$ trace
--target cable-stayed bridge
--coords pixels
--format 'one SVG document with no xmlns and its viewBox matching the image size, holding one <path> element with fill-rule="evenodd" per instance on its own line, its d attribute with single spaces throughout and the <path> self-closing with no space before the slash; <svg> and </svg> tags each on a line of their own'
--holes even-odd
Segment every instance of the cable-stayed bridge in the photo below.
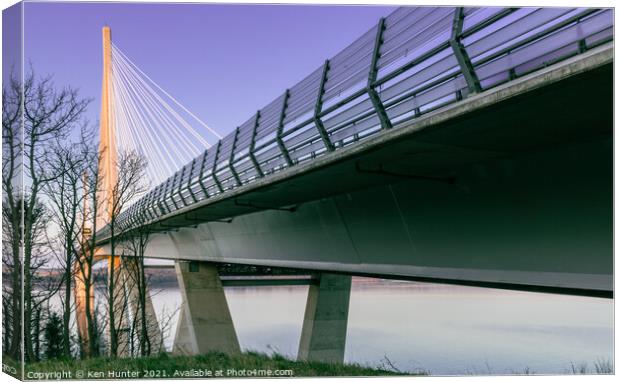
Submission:
<svg viewBox="0 0 620 382">
<path fill-rule="evenodd" d="M 299 353 L 301 358 L 341 361 L 344 351 L 350 273 L 495 287 L 612 297 L 613 248 L 612 117 L 613 10 L 609 9 L 405 7 L 395 11 L 333 57 L 222 138 L 154 82 L 110 41 L 112 89 L 108 111 L 118 142 L 148 156 L 152 189 L 119 215 L 118 224 L 124 232 L 146 228 L 152 233 L 146 256 L 175 260 L 185 305 L 175 345 L 187 352 L 239 349 L 235 334 L 228 310 L 213 263 L 234 263 L 307 269 L 320 275 L 310 291 Z M 110 232 L 105 226 L 96 235 L 102 249 L 109 245 Z M 204 308 L 205 295 L 209 296 L 212 308 Z"/>
</svg>

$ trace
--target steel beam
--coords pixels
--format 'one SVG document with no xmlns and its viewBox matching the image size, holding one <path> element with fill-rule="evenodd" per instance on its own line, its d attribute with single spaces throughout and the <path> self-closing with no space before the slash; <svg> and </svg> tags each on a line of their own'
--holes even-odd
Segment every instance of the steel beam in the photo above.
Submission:
<svg viewBox="0 0 620 382">
<path fill-rule="evenodd" d="M 462 73 L 468 86 L 469 92 L 471 94 L 479 93 L 482 89 L 473 65 L 465 48 L 461 41 L 461 37 L 464 19 L 464 12 L 463 7 L 457 7 L 455 11 L 451 36 L 450 41 L 450 46 L 451 46 Z"/>
<path fill-rule="evenodd" d="M 283 103 L 277 130 L 276 140 L 279 147 L 284 158 L 289 166 L 293 166 L 293 161 L 292 161 L 284 143 L 282 139 L 282 135 L 284 124 L 284 120 L 286 116 L 286 112 L 288 105 L 288 100 L 290 96 L 290 92 L 287 88 L 283 96 Z"/>
<path fill-rule="evenodd" d="M 199 173 L 198 181 L 205 198 L 209 198 L 210 196 L 204 183 L 203 184 L 204 176 L 205 165 L 207 158 L 208 154 L 208 150 L 205 150 L 204 155 L 203 155 L 200 168 Z"/>
<path fill-rule="evenodd" d="M 158 193 L 157 202 L 158 205 L 163 216 L 164 215 L 170 212 L 170 211 L 165 202 L 165 195 L 167 191 L 167 187 L 170 179 L 169 177 L 168 180 L 164 183 L 163 187 L 160 187 L 160 192 Z"/>
<path fill-rule="evenodd" d="M 255 122 L 253 128 L 249 150 L 249 155 L 259 177 L 263 177 L 264 174 L 254 154 L 255 146 L 256 141 L 255 140 L 257 131 L 260 121 L 260 111 L 257 111 L 255 118 Z"/>
<path fill-rule="evenodd" d="M 355 169 L 358 173 L 365 174 L 387 176 L 409 179 L 431 181 L 450 184 L 454 184 L 456 180 L 454 177 L 439 177 L 419 175 L 412 174 L 400 173 L 385 170 L 383 164 L 380 164 L 377 169 L 369 169 L 363 168 L 357 161 Z"/>
<path fill-rule="evenodd" d="M 195 166 L 196 162 L 196 158 L 195 157 L 192 161 L 187 183 L 186 187 L 193 200 L 194 203 L 198 202 L 198 201 L 193 191 L 191 185 L 192 187 L 191 182 L 193 177 L 193 173 Z"/>
<path fill-rule="evenodd" d="M 383 42 L 383 32 L 385 29 L 385 18 L 381 18 L 378 24 L 374 48 L 372 53 L 371 62 L 366 90 L 374 107 L 383 129 L 390 129 L 392 125 L 387 113 L 378 93 L 375 88 L 375 84 L 378 74 L 378 60 L 380 57 L 380 49 Z"/>
<path fill-rule="evenodd" d="M 217 167 L 221 146 L 221 140 L 217 143 L 216 152 L 212 168 L 212 172 L 211 174 L 214 181 L 220 192 L 223 193 L 224 191 L 222 186 L 219 180 L 216 175 Z"/>
<path fill-rule="evenodd" d="M 234 156 L 239 133 L 239 128 L 238 126 L 235 130 L 231 151 L 229 159 L 229 168 L 232 174 L 236 181 L 238 186 L 241 186 L 242 184 L 238 174 L 235 169 L 233 165 Z"/>
<path fill-rule="evenodd" d="M 174 198 L 174 194 L 176 190 L 176 189 L 175 185 L 177 180 L 177 177 L 179 174 L 178 170 L 174 175 L 172 179 L 173 179 L 171 183 L 169 192 L 169 196 L 175 208 L 175 210 L 178 210 L 179 208 Z"/>
<path fill-rule="evenodd" d="M 273 210 L 290 212 L 294 212 L 297 210 L 298 206 L 290 207 L 288 208 L 284 207 L 264 206 L 259 206 L 250 202 L 240 202 L 236 198 L 234 202 L 235 206 L 253 208 L 253 209 L 262 210 Z"/>
<path fill-rule="evenodd" d="M 181 174 L 179 178 L 179 182 L 177 190 L 177 194 L 182 202 L 184 207 L 188 205 L 187 200 L 186 202 L 185 198 L 182 193 L 183 183 L 183 178 L 184 178 L 187 165 L 184 165 L 181 170 Z"/>
<path fill-rule="evenodd" d="M 332 151 L 335 149 L 334 146 L 330 140 L 328 132 L 327 132 L 321 119 L 321 114 L 323 102 L 323 96 L 325 92 L 325 85 L 327 78 L 330 66 L 329 60 L 326 60 L 323 66 L 322 76 L 320 82 L 317 99 L 314 112 L 314 121 L 318 131 L 325 146 L 328 151 Z"/>
</svg>

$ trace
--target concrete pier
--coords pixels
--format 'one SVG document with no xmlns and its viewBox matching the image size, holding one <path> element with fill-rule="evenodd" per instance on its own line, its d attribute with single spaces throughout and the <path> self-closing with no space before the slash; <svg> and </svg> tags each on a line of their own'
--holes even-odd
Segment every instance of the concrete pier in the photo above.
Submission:
<svg viewBox="0 0 620 382">
<path fill-rule="evenodd" d="M 122 259 L 128 267 L 124 267 L 126 287 L 127 292 L 131 309 L 131 313 L 134 320 L 133 327 L 133 333 L 135 346 L 139 346 L 140 340 L 141 330 L 140 297 L 140 291 L 136 282 L 139 270 L 139 265 L 135 259 L 131 258 Z M 161 329 L 154 309 L 149 288 L 147 282 L 146 289 L 144 307 L 147 325 L 147 333 L 150 344 L 150 354 L 157 354 L 163 351 L 163 341 Z"/>
<path fill-rule="evenodd" d="M 125 287 L 127 278 L 125 274 L 126 270 L 124 269 L 123 260 L 120 256 L 113 257 L 109 255 L 108 260 L 108 285 L 113 280 L 113 296 L 112 300 L 115 320 L 114 324 L 117 335 L 117 357 L 129 357 L 131 354 L 129 314 L 126 291 Z M 107 331 L 110 331 L 110 326 Z"/>
<path fill-rule="evenodd" d="M 181 315 L 178 323 L 173 352 L 180 354 L 200 354 L 212 351 L 218 351 L 231 354 L 240 352 L 240 347 L 222 285 L 215 265 L 207 262 L 187 262 L 177 261 L 175 266 L 182 297 Z"/>
<path fill-rule="evenodd" d="M 179 313 L 179 317 L 176 329 L 173 345 L 172 353 L 175 355 L 190 355 L 195 354 L 195 344 L 190 335 L 187 320 L 185 313 L 185 308 L 183 304 Z"/>
<path fill-rule="evenodd" d="M 318 285 L 310 285 L 306 306 L 298 355 L 298 360 L 317 361 L 336 363 L 343 363 L 345 350 L 351 283 L 351 276 L 327 273 L 321 273 Z"/>
<path fill-rule="evenodd" d="M 75 313 L 78 336 L 80 340 L 80 352 L 84 355 L 90 355 L 90 341 L 92 340 L 89 335 L 88 321 L 86 312 L 88 304 L 91 314 L 93 318 L 95 309 L 94 298 L 94 287 L 92 284 L 88 285 L 86 283 L 85 278 L 77 264 L 74 271 L 74 289 Z M 87 279 L 91 268 L 86 267 L 84 271 Z M 89 292 L 89 296 L 87 299 L 87 288 Z"/>
</svg>

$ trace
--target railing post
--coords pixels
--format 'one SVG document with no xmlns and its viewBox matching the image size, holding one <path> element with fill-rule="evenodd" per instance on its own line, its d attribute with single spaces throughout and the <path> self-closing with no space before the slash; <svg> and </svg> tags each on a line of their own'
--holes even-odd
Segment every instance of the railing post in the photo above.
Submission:
<svg viewBox="0 0 620 382">
<path fill-rule="evenodd" d="M 187 182 L 186 187 L 194 202 L 195 204 L 197 201 L 197 199 L 192 189 L 191 184 L 192 179 L 196 161 L 196 158 L 194 158 L 191 165 Z"/>
<path fill-rule="evenodd" d="M 119 227 L 121 232 L 125 230 L 126 226 L 126 219 L 122 219 L 121 216 L 119 216 L 118 221 L 118 227 Z M 126 210 L 125 214 L 126 213 L 131 210 Z"/>
<path fill-rule="evenodd" d="M 156 201 L 158 188 L 156 187 L 153 191 L 148 205 L 149 211 L 149 216 L 152 220 L 157 218 L 157 211 L 156 207 L 157 205 Z"/>
<path fill-rule="evenodd" d="M 163 187 L 160 188 L 160 192 L 158 194 L 157 203 L 159 207 L 161 214 L 160 216 L 164 214 L 169 213 L 170 211 L 165 202 L 165 196 L 170 178 L 168 178 L 164 184 Z M 164 200 L 162 200 L 162 197 L 164 197 Z M 163 206 L 162 204 L 163 201 Z"/>
<path fill-rule="evenodd" d="M 217 145 L 216 152 L 212 168 L 212 176 L 216 185 L 221 193 L 225 192 L 224 191 L 222 186 L 219 180 L 216 175 L 216 171 L 221 147 L 221 140 L 219 140 Z"/>
<path fill-rule="evenodd" d="M 185 175 L 187 165 L 186 165 L 182 167 L 181 173 L 179 179 L 179 183 L 177 189 L 177 194 L 182 202 L 184 207 L 188 205 L 182 193 L 183 187 L 183 179 Z"/>
<path fill-rule="evenodd" d="M 327 77 L 330 66 L 329 60 L 326 60 L 323 66 L 322 76 L 320 82 L 317 99 L 314 112 L 314 121 L 323 142 L 325 146 L 328 151 L 334 151 L 334 146 L 330 140 L 327 132 L 321 119 L 321 114 L 323 102 L 323 96 L 325 92 L 325 84 L 327 80 Z"/>
<path fill-rule="evenodd" d="M 158 197 L 158 204 L 160 207 L 161 216 L 167 213 L 171 212 L 171 211 L 168 205 L 165 200 L 168 187 L 168 185 L 170 178 L 168 178 L 164 184 L 164 186 L 159 190 Z"/>
<path fill-rule="evenodd" d="M 210 196 L 208 192 L 206 187 L 203 182 L 204 178 L 204 171 L 207 158 L 208 154 L 208 150 L 205 150 L 199 171 L 198 181 L 205 198 L 209 198 Z"/>
<path fill-rule="evenodd" d="M 263 177 L 264 175 L 260 166 L 254 154 L 255 146 L 256 141 L 255 140 L 260 119 L 260 111 L 257 111 L 255 118 L 255 122 L 253 128 L 249 150 L 249 154 L 250 158 L 253 163 L 259 177 Z"/>
<path fill-rule="evenodd" d="M 289 89 L 286 89 L 283 98 L 283 103 L 276 135 L 277 142 L 283 156 L 287 162 L 288 166 L 292 166 L 293 163 L 285 146 L 283 142 L 281 137 L 283 130 L 284 124 L 284 120 L 286 115 L 286 111 L 288 104 L 288 99 L 290 95 Z"/>
<path fill-rule="evenodd" d="M 139 216 L 137 215 L 140 214 L 136 209 L 136 205 L 134 204 L 128 211 L 126 216 L 123 220 L 124 225 L 124 229 L 134 226 L 138 221 Z"/>
<path fill-rule="evenodd" d="M 481 91 L 481 85 L 469 56 L 464 46 L 461 41 L 461 36 L 464 19 L 464 12 L 463 7 L 456 7 L 454 17 L 451 37 L 450 40 L 450 45 L 454 53 L 462 73 L 468 86 L 469 92 L 471 94 L 477 93 Z"/>
<path fill-rule="evenodd" d="M 167 201 L 168 196 L 172 193 L 173 185 L 173 177 L 169 177 L 166 183 L 166 185 L 164 191 L 162 195 L 162 199 L 163 203 L 167 210 L 167 214 L 173 211 L 172 207 Z"/>
<path fill-rule="evenodd" d="M 174 198 L 174 196 L 176 189 L 176 184 L 178 172 L 175 172 L 173 179 L 171 183 L 169 192 L 169 196 L 175 208 L 175 210 L 178 210 L 179 208 Z"/>
<path fill-rule="evenodd" d="M 141 203 L 132 210 L 132 212 L 131 216 L 133 217 L 129 228 L 134 228 L 138 225 L 143 223 L 144 219 L 145 211 L 143 207 L 144 205 L 144 201 Z"/>
<path fill-rule="evenodd" d="M 378 60 L 380 56 L 380 49 L 383 42 L 383 32 L 385 29 L 385 19 L 381 18 L 378 24 L 374 48 L 372 55 L 367 85 L 367 92 L 378 116 L 383 129 L 390 129 L 392 126 L 391 122 L 387 114 L 384 106 L 375 88 L 375 83 L 377 79 L 378 71 Z"/>
<path fill-rule="evenodd" d="M 149 206 L 152 194 L 152 190 L 145 195 L 144 201 L 140 203 L 140 207 L 139 212 L 142 223 L 146 222 L 147 218 L 151 217 L 150 216 L 149 210 Z"/>
<path fill-rule="evenodd" d="M 161 207 L 162 208 L 160 204 L 159 197 L 160 190 L 163 186 L 163 184 L 158 185 L 160 186 L 156 186 L 154 192 L 153 197 L 151 203 L 153 218 L 154 219 L 158 218 L 160 216 L 158 212 L 159 211 L 161 211 Z"/>
<path fill-rule="evenodd" d="M 133 224 L 135 220 L 135 216 L 131 214 L 133 212 L 131 208 L 127 211 L 127 213 L 128 215 L 120 220 L 120 224 L 121 228 L 123 231 L 127 229 L 128 226 Z"/>
<path fill-rule="evenodd" d="M 133 228 L 140 224 L 144 221 L 145 210 L 143 207 L 145 203 L 146 194 L 143 199 L 142 197 L 133 207 L 135 208 L 130 209 L 131 213 L 128 214 L 129 224 L 129 228 Z"/>
<path fill-rule="evenodd" d="M 586 52 L 588 48 L 587 47 L 587 43 L 585 39 L 582 39 L 578 41 L 578 49 L 579 53 L 584 53 Z"/>
<path fill-rule="evenodd" d="M 229 168 L 236 181 L 238 186 L 239 186 L 243 185 L 233 165 L 233 161 L 235 152 L 236 145 L 238 140 L 239 131 L 239 127 L 237 127 L 235 131 L 233 142 L 229 159 Z"/>
</svg>

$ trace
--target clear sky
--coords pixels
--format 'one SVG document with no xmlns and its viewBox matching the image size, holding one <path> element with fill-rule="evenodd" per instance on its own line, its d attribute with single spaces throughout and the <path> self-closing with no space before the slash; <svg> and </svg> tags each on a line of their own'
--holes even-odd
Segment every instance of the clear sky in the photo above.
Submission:
<svg viewBox="0 0 620 382">
<path fill-rule="evenodd" d="M 222 133 L 227 133 L 252 116 L 255 112 L 300 80 L 363 33 L 375 25 L 379 18 L 393 11 L 394 7 L 366 6 L 256 5 L 124 3 L 47 3 L 34 2 L 25 4 L 25 58 L 40 75 L 52 74 L 57 85 L 69 85 L 80 89 L 80 95 L 93 99 L 86 117 L 94 123 L 99 117 L 102 68 L 101 29 L 105 24 L 111 26 L 113 42 L 146 73 L 205 122 Z"/>
</svg>

